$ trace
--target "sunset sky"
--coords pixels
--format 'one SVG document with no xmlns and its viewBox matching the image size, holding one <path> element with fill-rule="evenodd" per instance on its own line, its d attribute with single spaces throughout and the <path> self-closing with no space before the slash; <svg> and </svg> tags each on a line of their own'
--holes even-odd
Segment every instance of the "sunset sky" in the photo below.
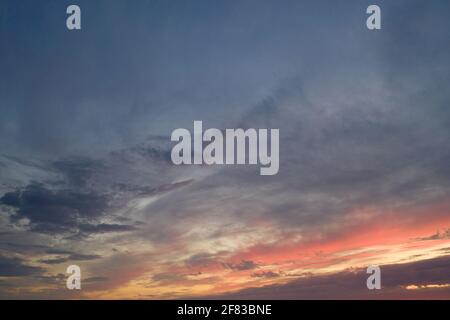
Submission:
<svg viewBox="0 0 450 320">
<path fill-rule="evenodd" d="M 67 1 L 1 0 L 0 13 L 0 299 L 172 299 L 176 298 L 301 299 L 450 299 L 450 2 L 443 0 L 350 1 L 200 0 L 183 1 L 143 0 L 85 0 Z M 204 128 L 278 128 L 280 132 L 280 166 L 278 175 L 260 176 L 259 165 L 217 165 L 175 166 L 171 160 L 171 132 L 179 127 L 192 130 L 194 120 L 202 120 Z M 382 9 L 382 29 L 373 31 L 366 28 L 366 6 L 377 3 Z M 66 27 L 66 7 L 78 3 L 82 13 L 82 30 L 69 31 Z M 66 289 L 66 267 L 78 264 L 82 273 L 82 290 Z M 370 265 L 380 265 L 382 290 L 368 290 L 366 269 Z"/>
</svg>

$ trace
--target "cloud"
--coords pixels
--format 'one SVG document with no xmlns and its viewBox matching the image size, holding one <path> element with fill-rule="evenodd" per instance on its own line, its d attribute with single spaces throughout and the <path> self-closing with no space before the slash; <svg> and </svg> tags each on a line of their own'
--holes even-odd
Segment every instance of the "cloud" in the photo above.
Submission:
<svg viewBox="0 0 450 320">
<path fill-rule="evenodd" d="M 107 277 L 103 277 L 99 276 L 97 277 L 90 277 L 83 280 L 84 283 L 88 283 L 89 284 L 94 283 L 107 281 L 108 279 Z"/>
<path fill-rule="evenodd" d="M 187 259 L 185 261 L 186 266 L 191 267 L 203 267 L 216 262 L 215 257 L 215 255 L 208 253 L 199 253 L 191 256 Z"/>
<path fill-rule="evenodd" d="M 114 232 L 126 232 L 136 230 L 137 228 L 133 226 L 129 225 L 113 224 L 109 224 L 104 223 L 100 224 L 79 224 L 78 227 L 81 232 L 91 234 L 98 234 Z"/>
<path fill-rule="evenodd" d="M 201 268 L 210 266 L 214 264 L 219 264 L 219 262 L 217 261 L 223 260 L 225 257 L 229 252 L 224 250 L 215 253 L 203 252 L 195 254 L 191 256 L 183 262 L 189 268 Z M 228 264 L 225 265 L 228 267 Z"/>
<path fill-rule="evenodd" d="M 83 158 L 77 157 L 79 158 L 68 158 L 57 160 L 52 163 L 53 167 L 63 174 L 66 178 L 68 183 L 69 184 L 75 187 L 85 187 L 91 177 L 99 170 L 105 169 L 104 168 L 101 161 L 88 158 L 87 157 Z"/>
<path fill-rule="evenodd" d="M 272 271 L 259 271 L 261 272 L 256 272 L 251 275 L 252 277 L 259 278 L 275 278 L 280 277 L 280 274 Z"/>
<path fill-rule="evenodd" d="M 48 189 L 41 184 L 34 183 L 15 191 L 6 193 L 0 200 L 1 204 L 15 208 L 16 212 L 12 217 L 13 221 L 17 221 L 25 218 L 29 220 L 32 230 L 39 232 L 63 232 L 75 228 L 79 220 L 85 218 L 90 219 L 100 217 L 107 207 L 107 200 L 105 196 L 98 195 L 94 193 L 82 193 L 70 190 L 57 190 L 55 191 Z"/>
<path fill-rule="evenodd" d="M 402 264 L 385 265 L 380 266 L 382 290 L 368 290 L 366 286 L 367 274 L 365 269 L 356 269 L 322 275 L 309 275 L 285 284 L 268 285 L 263 287 L 246 289 L 233 293 L 217 296 L 213 298 L 234 299 L 362 299 L 386 299 L 415 298 L 420 297 L 406 290 L 407 285 L 447 284 L 450 278 L 450 256 Z M 450 295 L 448 288 L 443 291 L 435 291 L 431 290 L 422 297 L 441 297 Z"/>
<path fill-rule="evenodd" d="M 45 253 L 50 254 L 68 254 L 68 255 L 73 253 L 72 251 L 63 249 L 51 248 L 45 251 L 47 252 Z"/>
<path fill-rule="evenodd" d="M 40 263 L 52 265 L 54 264 L 58 264 L 67 262 L 69 260 L 66 258 L 56 258 L 52 259 L 45 259 L 39 260 Z"/>
<path fill-rule="evenodd" d="M 73 253 L 68 256 L 68 260 L 84 261 L 89 260 L 93 260 L 101 258 L 101 256 L 100 255 L 92 254 L 83 254 Z"/>
<path fill-rule="evenodd" d="M 231 276 L 248 275 L 252 283 L 276 276 L 275 271 L 262 271 L 264 251 L 240 261 L 228 258 L 251 247 L 271 248 L 297 259 L 297 244 L 308 250 L 308 244 L 346 236 L 357 228 L 386 219 L 386 212 L 397 209 L 388 221 L 411 226 L 429 218 L 436 222 L 449 211 L 410 212 L 414 206 L 448 200 L 450 192 L 450 142 L 450 96 L 445 86 L 449 81 L 449 4 L 400 1 L 408 6 L 385 3 L 382 10 L 386 15 L 382 33 L 368 33 L 355 9 L 364 15 L 362 4 L 291 3 L 290 7 L 262 1 L 257 8 L 252 4 L 224 4 L 180 10 L 157 4 L 147 11 L 142 3 L 124 11 L 120 3 L 98 15 L 96 22 L 106 26 L 116 21 L 120 11 L 123 27 L 112 37 L 102 29 L 65 45 L 66 34 L 57 28 L 37 28 L 25 31 L 16 27 L 35 18 L 27 15 L 6 14 L 6 28 L 0 29 L 0 43 L 8 44 L 0 51 L 1 89 L 0 144 L 5 155 L 0 155 L 0 233 L 0 246 L 9 253 L 26 253 L 28 259 L 50 265 L 82 257 L 92 260 L 93 275 L 107 275 L 108 280 L 99 282 L 103 288 L 118 288 L 157 267 L 160 280 L 176 277 L 169 267 L 183 259 L 184 268 L 217 268 Z M 260 177 L 257 166 L 173 166 L 170 160 L 170 132 L 177 127 L 189 127 L 200 118 L 207 127 L 280 128 L 280 173 L 272 177 Z M 166 16 L 182 22 L 183 27 L 167 28 Z M 419 240 L 444 240 L 448 235 L 438 233 Z M 50 7 L 37 5 L 27 12 L 37 15 Z M 320 292 L 321 279 L 303 284 Z M 156 251 L 155 256 L 138 255 L 143 246 Z M 53 14 L 45 14 L 42 25 L 54 25 Z M 330 8 L 339 14 L 312 16 L 308 12 L 329 12 Z M 110 258 L 111 247 L 128 254 Z M 5 12 L 17 11 L 11 1 Z M 75 48 L 83 48 L 85 55 L 77 55 Z M 94 59 L 103 51 L 101 64 Z M 334 263 L 350 261 L 345 256 Z M 384 241 L 374 238 L 374 246 Z M 225 253 L 209 253 L 215 250 L 229 251 Z M 46 82 L 38 78 L 45 72 Z M 147 41 L 150 31 L 153 43 Z"/>
<path fill-rule="evenodd" d="M 13 221 L 17 222 L 22 219 L 28 219 L 30 230 L 36 232 L 54 234 L 70 232 L 80 232 L 84 234 L 98 234 L 116 232 L 124 232 L 136 230 L 134 226 L 118 224 L 100 223 L 86 223 L 86 221 L 94 221 L 103 216 L 108 207 L 108 201 L 106 196 L 94 193 L 80 192 L 69 190 L 51 190 L 45 187 L 41 184 L 34 183 L 15 191 L 7 193 L 0 198 L 0 204 L 12 207 L 16 209 L 15 213 L 10 217 Z"/>
<path fill-rule="evenodd" d="M 42 273 L 44 270 L 41 268 L 28 265 L 22 259 L 18 258 L 13 258 L 2 256 L 0 256 L 0 277 L 16 277 L 36 275 Z"/>
<path fill-rule="evenodd" d="M 255 262 L 248 260 L 242 260 L 241 262 L 236 264 L 230 263 L 224 263 L 222 264 L 224 268 L 229 269 L 236 271 L 240 271 L 251 270 L 257 268 L 258 268 L 258 266 Z"/>
<path fill-rule="evenodd" d="M 183 275 L 178 274 L 174 273 L 160 273 L 152 276 L 152 281 L 157 282 L 162 282 L 166 283 L 175 282 L 181 281 L 185 279 L 185 276 Z"/>
<path fill-rule="evenodd" d="M 1 244 L 0 242 L 0 246 L 2 246 L 4 250 L 18 252 L 38 252 L 45 251 L 48 247 L 49 246 L 34 244 L 24 244 L 20 243 L 6 242 L 7 243 L 2 242 Z"/>
<path fill-rule="evenodd" d="M 438 231 L 434 234 L 430 236 L 417 238 L 415 240 L 425 241 L 430 240 L 435 240 L 450 239 L 450 228 L 448 229 L 443 230 L 445 231 Z"/>
<path fill-rule="evenodd" d="M 49 284 L 54 284 L 65 283 L 66 278 L 67 280 L 67 275 L 62 273 L 57 273 L 59 274 L 54 274 L 38 275 L 34 275 L 33 278 L 38 280 L 41 282 Z"/>
<path fill-rule="evenodd" d="M 59 250 L 48 250 L 47 253 L 50 254 L 66 255 L 65 257 L 59 256 L 55 258 L 47 259 L 43 259 L 39 260 L 40 263 L 52 265 L 55 264 L 59 264 L 68 262 L 73 261 L 85 261 L 96 260 L 102 258 L 100 255 L 94 254 L 86 254 L 74 253 L 69 251 Z"/>
</svg>

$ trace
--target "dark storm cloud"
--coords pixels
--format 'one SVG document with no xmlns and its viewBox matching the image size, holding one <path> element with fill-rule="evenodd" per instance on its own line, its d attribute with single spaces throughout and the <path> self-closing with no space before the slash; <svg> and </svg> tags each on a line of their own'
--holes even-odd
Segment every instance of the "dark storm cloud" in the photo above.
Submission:
<svg viewBox="0 0 450 320">
<path fill-rule="evenodd" d="M 27 276 L 39 274 L 43 272 L 44 270 L 38 267 L 31 266 L 26 264 L 25 261 L 19 258 L 13 258 L 7 257 L 0 255 L 0 277 L 14 277 Z"/>
</svg>

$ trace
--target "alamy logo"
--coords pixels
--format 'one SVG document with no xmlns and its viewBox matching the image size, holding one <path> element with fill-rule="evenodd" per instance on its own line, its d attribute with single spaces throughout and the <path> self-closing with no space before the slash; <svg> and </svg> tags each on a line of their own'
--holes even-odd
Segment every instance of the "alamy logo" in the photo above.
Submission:
<svg viewBox="0 0 450 320">
<path fill-rule="evenodd" d="M 171 140 L 179 142 L 172 148 L 171 157 L 172 161 L 175 165 L 186 164 L 205 164 L 209 165 L 216 164 L 254 164 L 261 164 L 260 175 L 274 175 L 278 173 L 279 167 L 279 129 L 259 129 L 225 129 L 225 136 L 221 130 L 213 128 L 203 131 L 202 121 L 194 121 L 194 125 L 193 140 L 189 130 L 181 128 L 174 130 L 171 136 Z M 204 142 L 209 143 L 204 147 Z"/>
<path fill-rule="evenodd" d="M 366 13 L 371 15 L 367 18 L 366 25 L 369 30 L 380 30 L 381 28 L 381 10 L 379 6 L 377 5 L 371 5 L 367 8 Z"/>
<path fill-rule="evenodd" d="M 368 278 L 366 282 L 367 288 L 370 290 L 379 289 L 377 290 L 381 289 L 381 271 L 379 266 L 376 266 L 372 265 L 367 268 L 367 274 L 371 274 Z"/>
<path fill-rule="evenodd" d="M 71 5 L 67 7 L 66 12 L 66 13 L 71 15 L 69 16 L 68 16 L 66 21 L 66 25 L 69 30 L 80 30 L 81 28 L 81 10 L 79 6 L 77 5 Z"/>
<path fill-rule="evenodd" d="M 67 278 L 66 285 L 67 289 L 72 290 L 76 289 L 79 290 L 81 289 L 81 270 L 79 266 L 75 265 L 71 265 L 67 268 L 66 273 L 72 274 Z"/>
</svg>

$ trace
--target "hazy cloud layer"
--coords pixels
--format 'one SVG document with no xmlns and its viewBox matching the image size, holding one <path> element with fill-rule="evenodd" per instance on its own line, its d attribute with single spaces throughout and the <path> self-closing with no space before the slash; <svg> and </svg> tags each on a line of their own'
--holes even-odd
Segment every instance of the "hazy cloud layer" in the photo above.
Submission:
<svg viewBox="0 0 450 320">
<path fill-rule="evenodd" d="M 450 121 L 448 84 L 450 80 L 450 6 L 448 1 L 378 1 L 383 13 L 383 30 L 370 32 L 365 26 L 367 1 L 219 1 L 96 1 L 78 1 L 83 13 L 82 32 L 67 32 L 64 23 L 66 2 L 2 1 L 0 11 L 0 278 L 0 297 L 15 296 L 11 286 L 24 289 L 21 297 L 74 297 L 78 294 L 63 292 L 65 267 L 70 263 L 81 264 L 88 283 L 78 297 L 136 297 L 179 297 L 241 291 L 236 297 L 303 297 L 334 297 L 339 288 L 346 288 L 345 297 L 371 297 L 360 289 L 362 271 L 341 271 L 371 263 L 386 264 L 383 275 L 389 296 L 395 296 L 401 286 L 442 283 L 447 263 L 448 247 L 450 184 Z M 259 176 L 259 166 L 174 166 L 170 159 L 170 133 L 178 127 L 192 130 L 193 120 L 202 120 L 205 128 L 280 128 L 280 172 L 274 176 Z M 264 286 L 270 287 L 240 291 L 244 287 Z M 331 275 L 317 276 L 323 270 L 332 270 Z M 447 288 L 439 294 L 449 297 Z"/>
</svg>

